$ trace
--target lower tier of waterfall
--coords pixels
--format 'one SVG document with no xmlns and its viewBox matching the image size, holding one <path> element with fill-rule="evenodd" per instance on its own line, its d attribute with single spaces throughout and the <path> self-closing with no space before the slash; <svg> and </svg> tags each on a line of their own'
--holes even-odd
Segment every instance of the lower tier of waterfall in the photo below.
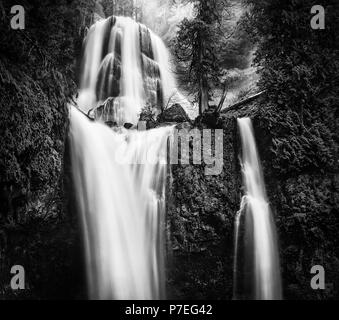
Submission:
<svg viewBox="0 0 339 320">
<path fill-rule="evenodd" d="M 159 299 L 165 297 L 164 250 L 165 196 L 167 152 L 167 142 L 172 129 L 167 127 L 140 132 L 120 128 L 115 131 L 103 124 L 91 121 L 75 108 L 70 107 L 70 141 L 73 176 L 82 225 L 85 249 L 89 295 L 93 299 Z"/>
</svg>

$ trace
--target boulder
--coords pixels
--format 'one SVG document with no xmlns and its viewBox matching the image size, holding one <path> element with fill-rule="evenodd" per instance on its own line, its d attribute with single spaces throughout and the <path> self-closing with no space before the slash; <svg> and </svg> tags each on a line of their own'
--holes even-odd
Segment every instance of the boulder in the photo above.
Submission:
<svg viewBox="0 0 339 320">
<path fill-rule="evenodd" d="M 190 118 L 188 116 L 186 112 L 180 104 L 175 104 L 170 107 L 166 109 L 159 115 L 158 120 L 160 122 L 174 122 L 179 123 L 186 122 L 190 122 Z"/>
<path fill-rule="evenodd" d="M 125 123 L 124 126 L 124 128 L 129 130 L 129 129 L 133 128 L 134 125 L 130 123 Z"/>
<path fill-rule="evenodd" d="M 104 122 L 110 126 L 119 125 L 121 125 L 125 124 L 121 121 L 123 120 L 121 116 L 119 116 L 121 112 L 121 102 L 119 98 L 109 97 L 111 98 L 106 99 L 103 103 L 99 103 L 98 106 L 91 111 L 93 115 L 96 120 L 100 120 Z"/>
</svg>

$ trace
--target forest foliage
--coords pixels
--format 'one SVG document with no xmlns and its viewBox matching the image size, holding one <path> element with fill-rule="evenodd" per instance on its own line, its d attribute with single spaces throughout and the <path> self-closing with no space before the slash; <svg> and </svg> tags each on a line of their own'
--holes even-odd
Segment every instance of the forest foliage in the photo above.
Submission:
<svg viewBox="0 0 339 320">
<path fill-rule="evenodd" d="M 338 170 L 337 156 L 338 148 L 338 109 L 339 99 L 338 95 L 339 83 L 339 36 L 337 31 L 339 27 L 339 7 L 334 1 L 323 1 L 329 5 L 325 6 L 326 14 L 326 28 L 322 30 L 313 30 L 310 25 L 312 1 L 301 1 L 295 0 L 281 2 L 276 0 L 258 2 L 249 0 L 251 10 L 248 16 L 247 30 L 258 43 L 254 62 L 257 66 L 260 77 L 259 88 L 266 91 L 265 102 L 260 109 L 260 117 L 272 140 L 267 158 L 272 160 L 270 164 L 275 171 L 277 175 L 290 175 L 302 172 L 334 172 Z"/>
<path fill-rule="evenodd" d="M 218 86 L 223 69 L 220 64 L 220 60 L 218 56 L 221 46 L 221 40 L 223 32 L 222 27 L 222 17 L 226 9 L 226 1 L 220 0 L 210 0 L 208 1 L 195 1 L 195 7 L 196 15 L 192 20 L 184 19 L 181 23 L 175 41 L 175 53 L 176 57 L 183 67 L 182 73 L 186 75 L 186 80 L 191 92 L 196 94 L 199 105 L 199 114 L 203 113 L 208 107 L 208 103 L 211 98 L 211 94 L 212 84 Z"/>
<path fill-rule="evenodd" d="M 312 16 L 311 9 L 314 4 L 311 0 L 295 0 L 281 1 L 277 0 L 263 1 L 246 0 L 250 10 L 247 14 L 245 26 L 257 47 L 254 61 L 260 77 L 258 85 L 261 90 L 266 90 L 263 98 L 255 104 L 250 115 L 254 120 L 256 128 L 256 137 L 263 163 L 269 197 L 276 216 L 280 241 L 284 296 L 291 299 L 332 299 L 338 297 L 339 242 L 337 237 L 339 230 L 339 202 L 338 133 L 339 77 L 339 7 L 336 1 L 322 1 L 325 11 L 325 29 L 312 29 L 310 23 Z M 321 264 L 326 270 L 326 281 L 330 287 L 320 292 L 310 290 L 309 283 L 311 266 Z"/>
<path fill-rule="evenodd" d="M 91 22 L 91 12 L 93 11 L 94 1 L 81 0 L 67 1 L 22 1 L 21 5 L 25 8 L 25 30 L 11 30 L 10 20 L 13 16 L 10 12 L 11 8 L 17 2 L 8 0 L 0 3 L 1 26 L 0 41 L 0 121 L 1 125 L 0 164 L 0 195 L 1 207 L 0 218 L 24 219 L 28 203 L 32 201 L 43 194 L 50 192 L 55 194 L 55 190 L 61 182 L 62 161 L 67 121 L 67 101 L 76 92 L 76 57 L 79 56 L 83 37 L 87 27 Z"/>
</svg>

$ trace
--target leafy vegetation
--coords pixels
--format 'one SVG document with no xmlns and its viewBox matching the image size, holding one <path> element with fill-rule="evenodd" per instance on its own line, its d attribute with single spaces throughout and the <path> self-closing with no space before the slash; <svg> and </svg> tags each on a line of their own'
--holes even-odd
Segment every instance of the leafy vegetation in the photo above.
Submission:
<svg viewBox="0 0 339 320">
<path fill-rule="evenodd" d="M 64 224 L 63 179 L 62 175 L 65 138 L 68 120 L 67 111 L 67 101 L 76 92 L 76 59 L 79 55 L 86 28 L 91 21 L 94 1 L 81 0 L 67 1 L 22 1 L 21 5 L 25 8 L 26 25 L 24 30 L 12 30 L 10 26 L 11 8 L 17 2 L 9 0 L 0 4 L 0 26 L 2 31 L 0 35 L 0 121 L 1 125 L 0 164 L 0 232 L 1 236 L 0 285 L 1 291 L 8 282 L 2 275 L 9 275 L 9 267 L 18 262 L 31 267 L 31 272 L 43 267 L 39 265 L 32 266 L 32 260 L 36 264 L 39 259 L 38 256 L 53 251 L 52 247 L 65 246 L 73 238 L 65 239 L 63 244 L 57 236 L 45 242 L 46 250 L 40 251 L 38 244 L 40 238 L 46 236 L 46 230 L 53 229 L 57 235 L 60 231 L 57 226 Z M 30 239 L 39 252 L 27 249 L 25 243 Z M 55 270 L 49 263 L 44 268 Z"/>
<path fill-rule="evenodd" d="M 338 72 L 339 68 L 338 51 L 338 25 L 339 10 L 337 4 L 329 4 L 326 8 L 326 30 L 312 30 L 310 26 L 312 1 L 281 1 L 258 2 L 248 1 L 252 7 L 248 28 L 254 39 L 258 39 L 258 48 L 256 52 L 255 62 L 259 68 L 260 77 L 259 88 L 267 90 L 267 98 L 261 110 L 261 118 L 272 137 L 272 142 L 270 147 L 272 164 L 278 174 L 291 174 L 313 170 L 323 172 L 333 171 L 337 170 L 338 124 L 335 120 L 337 115 L 339 98 L 337 93 L 339 86 Z"/>
<path fill-rule="evenodd" d="M 259 87 L 267 92 L 251 113 L 255 120 L 257 139 L 264 166 L 270 199 L 275 210 L 279 229 L 285 297 L 303 299 L 335 298 L 338 294 L 338 267 L 339 257 L 337 235 L 339 231 L 338 194 L 338 125 L 339 83 L 338 79 L 339 65 L 339 40 L 337 31 L 339 26 L 339 5 L 330 1 L 324 1 L 326 16 L 326 28 L 322 30 L 313 30 L 310 26 L 312 1 L 286 0 L 256 1 L 248 0 L 247 30 L 256 42 L 255 62 L 260 76 Z M 309 286 L 310 273 L 311 267 L 318 263 L 324 266 L 328 275 L 326 281 L 334 286 L 333 290 L 326 290 L 321 293 L 312 291 Z"/>
<path fill-rule="evenodd" d="M 10 9 L 14 2 L 9 0 L 5 4 L 0 3 L 2 15 L 1 28 L 6 31 L 1 33 L 1 45 L 0 79 L 1 103 L 0 117 L 2 142 L 0 148 L 0 165 L 1 171 L 0 184 L 2 201 L 5 205 L 1 209 L 1 217 L 8 216 L 18 217 L 18 211 L 22 205 L 21 200 L 29 199 L 36 192 L 43 190 L 52 183 L 60 181 L 59 177 L 61 172 L 65 133 L 67 122 L 67 99 L 75 92 L 76 68 L 75 59 L 79 54 L 79 50 L 86 26 L 86 9 L 90 9 L 90 2 L 78 1 L 62 1 L 57 4 L 53 1 L 46 1 L 42 4 L 37 1 L 30 1 L 22 4 L 26 11 L 26 30 L 10 30 Z M 75 10 L 80 14 L 73 19 Z"/>
</svg>

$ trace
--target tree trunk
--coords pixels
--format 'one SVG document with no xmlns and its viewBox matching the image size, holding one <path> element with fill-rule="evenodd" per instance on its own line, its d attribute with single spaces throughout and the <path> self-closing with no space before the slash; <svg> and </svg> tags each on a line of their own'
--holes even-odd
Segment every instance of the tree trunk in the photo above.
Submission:
<svg viewBox="0 0 339 320">
<path fill-rule="evenodd" d="M 202 75 L 202 77 L 200 80 L 199 105 L 199 113 L 200 115 L 208 109 L 208 93 L 207 84 L 205 79 Z"/>
<path fill-rule="evenodd" d="M 218 113 L 220 112 L 222 108 L 226 98 L 227 94 L 227 86 L 225 82 L 224 87 L 222 97 L 217 108 L 215 112 Z"/>
<path fill-rule="evenodd" d="M 204 70 L 200 71 L 199 88 L 199 113 L 200 115 L 204 113 L 208 108 L 208 89 L 206 77 L 203 71 Z M 203 37 L 200 34 L 199 49 L 199 59 L 200 67 L 201 69 L 203 65 L 204 49 Z"/>
</svg>

